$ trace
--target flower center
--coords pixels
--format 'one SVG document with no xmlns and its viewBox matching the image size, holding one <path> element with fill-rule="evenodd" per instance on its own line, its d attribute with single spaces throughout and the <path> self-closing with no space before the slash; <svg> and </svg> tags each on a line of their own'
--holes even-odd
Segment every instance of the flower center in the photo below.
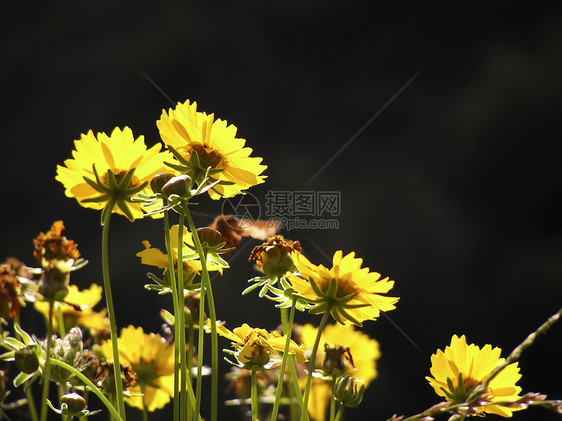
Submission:
<svg viewBox="0 0 562 421">
<path fill-rule="evenodd" d="M 156 388 L 160 388 L 154 381 L 160 376 L 157 371 L 155 360 L 148 362 L 141 358 L 137 364 L 131 363 L 133 371 L 137 374 L 138 378 L 136 383 L 141 384 L 147 385 Z"/>
<path fill-rule="evenodd" d="M 207 151 L 205 147 L 199 144 L 193 145 L 193 150 L 197 153 L 201 165 L 201 169 L 205 170 L 209 167 L 216 168 L 221 161 L 223 157 L 214 151 Z"/>
<path fill-rule="evenodd" d="M 113 171 L 113 172 L 118 186 L 120 184 L 123 179 L 127 174 L 127 171 L 121 170 L 117 170 Z M 129 181 L 129 186 L 124 186 L 127 188 L 134 188 L 138 186 L 139 182 L 138 178 L 134 175 L 133 176 L 130 182 Z M 107 187 L 111 187 L 109 185 L 108 178 L 108 174 L 107 172 L 103 174 L 102 174 L 100 178 L 101 182 Z"/>
</svg>

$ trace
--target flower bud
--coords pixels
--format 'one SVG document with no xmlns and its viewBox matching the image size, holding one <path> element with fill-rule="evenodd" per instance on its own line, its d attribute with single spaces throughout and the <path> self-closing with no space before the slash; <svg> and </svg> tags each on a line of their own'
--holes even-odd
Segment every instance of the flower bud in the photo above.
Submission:
<svg viewBox="0 0 562 421">
<path fill-rule="evenodd" d="M 153 192 L 157 194 L 160 193 L 163 187 L 170 179 L 174 177 L 173 174 L 167 173 L 156 174 L 150 181 L 150 186 Z"/>
<path fill-rule="evenodd" d="M 161 189 L 161 193 L 164 197 L 168 198 L 172 195 L 177 195 L 186 198 L 191 196 L 192 179 L 187 175 L 183 174 L 178 176 L 173 177 L 167 181 Z"/>
<path fill-rule="evenodd" d="M 357 380 L 349 376 L 343 376 L 337 380 L 334 389 L 334 398 L 345 406 L 350 407 L 356 407 L 361 403 L 365 387 L 362 383 L 358 390 L 357 387 Z"/>
<path fill-rule="evenodd" d="M 63 395 L 60 399 L 61 406 L 66 404 L 67 408 L 64 410 L 64 414 L 68 416 L 72 416 L 84 410 L 86 406 L 86 402 L 84 398 L 80 395 L 74 392 Z"/>
<path fill-rule="evenodd" d="M 262 252 L 261 256 L 263 261 L 263 270 L 267 275 L 274 276 L 282 276 L 288 271 L 292 271 L 295 267 L 290 255 L 282 246 L 273 246 Z"/>
<path fill-rule="evenodd" d="M 212 228 L 208 227 L 197 228 L 197 233 L 200 239 L 201 243 L 206 243 L 210 247 L 216 246 L 222 242 L 222 234 L 218 231 Z"/>
<path fill-rule="evenodd" d="M 28 374 L 34 373 L 38 369 L 39 365 L 39 361 L 37 356 L 33 350 L 28 348 L 23 348 L 15 351 L 15 363 L 18 369 L 22 372 Z"/>
</svg>

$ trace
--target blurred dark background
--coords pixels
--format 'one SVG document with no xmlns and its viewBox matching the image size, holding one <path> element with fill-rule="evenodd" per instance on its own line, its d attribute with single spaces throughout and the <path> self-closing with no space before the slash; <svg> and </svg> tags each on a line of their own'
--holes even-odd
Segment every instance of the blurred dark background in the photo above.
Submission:
<svg viewBox="0 0 562 421">
<path fill-rule="evenodd" d="M 142 75 L 144 71 L 172 101 L 197 100 L 200 109 L 236 124 L 239 133 L 268 166 L 266 183 L 250 191 L 263 201 L 268 190 L 341 191 L 338 230 L 296 230 L 284 233 L 287 238 L 300 240 L 310 260 L 327 265 L 335 250 L 355 251 L 369 267 L 397 281 L 393 293 L 402 298 L 390 317 L 423 351 L 419 352 L 388 319 L 366 324 L 363 330 L 380 342 L 379 378 L 369 387 L 364 403 L 346 417 L 385 420 L 394 413 L 412 415 L 439 401 L 423 377 L 429 374 L 430 355 L 448 344 L 453 333 L 466 334 L 470 342 L 501 346 L 504 356 L 562 305 L 562 190 L 560 101 L 562 97 L 562 5 L 558 2 L 505 1 L 486 4 L 441 2 L 308 1 L 302 2 L 185 2 L 181 1 L 98 3 L 87 2 L 5 3 L 0 17 L 2 54 L 0 93 L 2 100 L 2 233 L 0 258 L 15 256 L 33 266 L 32 239 L 59 218 L 65 221 L 67 236 L 76 241 L 89 266 L 72 277 L 81 289 L 101 280 L 99 212 L 81 208 L 54 178 L 57 166 L 72 155 L 73 141 L 89 130 L 110 132 L 116 126 L 129 126 L 150 145 L 160 141 L 155 121 L 173 104 Z M 142 325 L 148 332 L 160 329 L 159 308 L 169 308 L 169 297 L 158 297 L 143 288 L 147 270 L 135 255 L 145 238 L 162 247 L 160 221 L 129 222 L 116 215 L 111 225 L 111 270 L 119 326 Z M 239 294 L 255 271 L 245 257 L 258 241 L 245 239 L 243 251 L 222 278 L 214 281 L 219 316 L 232 328 L 244 322 L 273 330 L 279 320 L 272 303 Z M 540 392 L 562 399 L 562 322 L 536 343 L 520 360 L 523 390 Z M 416 78 L 310 183 L 306 182 L 417 74 Z M 516 420 L 561 419 L 545 410 L 535 409 L 514 415 Z M 43 328 L 43 320 L 27 308 L 23 316 L 30 330 Z M 199 211 L 220 214 L 220 203 L 202 198 Z M 221 409 L 221 419 L 238 419 L 236 409 Z M 297 321 L 318 323 L 320 319 L 299 313 Z M 211 219 L 198 217 L 197 224 L 206 226 Z"/>
</svg>

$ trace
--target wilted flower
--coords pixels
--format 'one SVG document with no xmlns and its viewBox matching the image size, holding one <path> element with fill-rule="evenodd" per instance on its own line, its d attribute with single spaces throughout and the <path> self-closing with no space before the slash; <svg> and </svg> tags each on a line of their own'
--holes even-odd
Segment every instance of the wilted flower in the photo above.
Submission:
<svg viewBox="0 0 562 421">
<path fill-rule="evenodd" d="M 109 321 L 106 315 L 107 311 L 105 308 L 99 312 L 94 311 L 94 307 L 102 300 L 102 287 L 92 283 L 89 289 L 81 290 L 75 285 L 69 285 L 68 293 L 63 302 L 55 302 L 53 312 L 53 327 L 58 330 L 59 316 L 60 312 L 64 321 L 64 327 L 66 331 L 75 326 L 80 326 L 84 328 L 98 330 L 104 330 L 109 328 Z M 49 303 L 42 301 L 37 301 L 35 304 L 35 309 L 44 315 L 45 319 L 48 319 L 49 309 Z"/>
<path fill-rule="evenodd" d="M 249 259 L 250 261 L 255 260 L 257 266 L 263 270 L 267 275 L 274 276 L 282 276 L 288 271 L 294 270 L 295 266 L 291 257 L 291 252 L 296 251 L 301 252 L 301 246 L 299 241 L 285 240 L 282 235 L 276 235 L 271 237 L 264 243 L 254 248 L 251 253 Z"/>
</svg>

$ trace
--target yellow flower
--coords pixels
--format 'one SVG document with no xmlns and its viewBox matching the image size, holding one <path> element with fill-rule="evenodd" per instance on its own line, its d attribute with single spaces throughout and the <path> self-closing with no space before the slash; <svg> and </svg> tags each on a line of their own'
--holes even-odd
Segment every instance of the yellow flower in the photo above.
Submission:
<svg viewBox="0 0 562 421">
<path fill-rule="evenodd" d="M 322 265 L 316 266 L 298 252 L 293 252 L 292 257 L 299 274 L 287 274 L 294 289 L 300 296 L 314 305 L 309 312 L 317 314 L 328 311 L 339 324 L 348 324 L 353 323 L 360 326 L 364 320 L 376 320 L 381 311 L 385 312 L 394 309 L 399 298 L 382 295 L 392 289 L 394 282 L 387 277 L 381 280 L 381 274 L 374 272 L 369 272 L 369 268 L 360 268 L 363 261 L 352 252 L 344 256 L 341 250 L 337 250 L 333 257 L 333 267 L 328 269 Z"/>
<path fill-rule="evenodd" d="M 155 334 L 145 334 L 141 327 L 128 326 L 122 329 L 118 341 L 120 364 L 129 364 L 138 377 L 136 382 L 129 389 L 132 395 L 139 394 L 144 390 L 144 397 L 135 396 L 125 399 L 130 406 L 142 409 L 144 400 L 148 411 L 153 411 L 164 407 L 170 400 L 174 392 L 174 346 L 168 344 L 162 336 Z M 111 358 L 113 354 L 111 342 L 107 340 L 102 345 L 102 351 L 107 358 Z"/>
<path fill-rule="evenodd" d="M 163 161 L 172 161 L 172 156 L 168 151 L 160 152 L 161 145 L 159 144 L 147 149 L 142 135 L 135 140 L 130 128 L 126 127 L 122 130 L 116 127 L 109 137 L 104 133 L 98 133 L 96 137 L 91 130 L 86 134 L 82 134 L 80 140 L 75 140 L 75 149 L 72 153 L 73 158 L 65 161 L 64 166 L 58 165 L 56 179 L 64 185 L 66 197 L 73 197 L 84 207 L 99 210 L 105 209 L 108 203 L 112 201 L 118 206 L 113 207 L 113 212 L 122 214 L 133 220 L 142 217 L 144 210 L 139 203 L 130 202 L 131 197 L 140 192 L 150 194 L 148 184 L 154 175 L 169 171 Z"/>
<path fill-rule="evenodd" d="M 439 396 L 445 397 L 448 402 L 461 403 L 465 401 L 475 386 L 483 382 L 496 367 L 505 360 L 500 357 L 501 349 L 490 345 L 485 345 L 482 349 L 474 344 L 467 345 L 465 336 L 454 335 L 451 340 L 451 344 L 443 351 L 439 350 L 430 357 L 432 365 L 430 369 L 431 376 L 426 378 Z M 496 402 L 517 401 L 521 388 L 515 384 L 520 378 L 518 363 L 512 363 L 491 380 L 486 391 L 486 395 L 482 399 L 487 404 L 474 409 L 481 411 L 495 414 L 505 417 L 512 417 L 512 412 L 518 408 L 492 404 Z"/>
<path fill-rule="evenodd" d="M 102 299 L 102 287 L 92 283 L 89 289 L 83 290 L 79 290 L 76 285 L 70 285 L 68 293 L 63 302 L 57 301 L 54 302 L 53 323 L 54 328 L 58 330 L 59 322 L 59 313 L 62 313 L 65 330 L 68 331 L 75 326 L 97 330 L 104 330 L 109 328 L 109 319 L 106 317 L 107 309 L 95 313 L 94 308 Z M 48 319 L 49 305 L 47 301 L 37 301 L 34 305 L 36 310 L 43 314 L 46 320 Z"/>
<path fill-rule="evenodd" d="M 203 269 L 197 253 L 193 251 L 194 245 L 192 234 L 188 232 L 186 227 L 183 227 L 183 239 L 184 245 L 182 248 L 182 253 L 184 257 L 184 262 L 183 269 L 185 275 L 195 272 L 199 273 Z M 168 269 L 168 255 L 156 248 L 152 248 L 148 241 L 143 241 L 145 249 L 137 253 L 137 257 L 140 257 L 142 264 L 158 267 L 164 269 Z M 175 225 L 170 228 L 170 240 L 172 248 L 172 253 L 174 265 L 177 265 L 178 249 L 178 241 L 179 225 Z M 222 276 L 224 266 L 226 265 L 210 260 L 208 255 L 207 267 L 208 271 L 218 271 Z"/>
<path fill-rule="evenodd" d="M 317 357 L 317 367 L 327 370 L 338 365 L 340 369 L 333 375 L 340 376 L 347 375 L 359 380 L 367 387 L 371 381 L 377 377 L 376 362 L 380 357 L 379 345 L 377 341 L 351 326 L 336 325 L 327 325 L 321 336 Z M 313 381 L 309 400 L 308 409 L 311 419 L 315 421 L 325 420 L 326 411 L 332 395 L 330 383 L 316 377 Z M 305 349 L 312 349 L 318 329 L 310 324 L 300 327 L 301 338 Z M 337 351 L 327 353 L 326 350 Z"/>
<path fill-rule="evenodd" d="M 262 158 L 250 156 L 252 149 L 244 146 L 246 140 L 236 137 L 237 128 L 233 124 L 228 125 L 227 121 L 219 119 L 215 120 L 214 114 L 209 114 L 197 111 L 197 103 L 187 100 L 184 104 L 178 103 L 175 109 L 163 110 L 161 117 L 157 122 L 161 137 L 165 144 L 173 148 L 181 156 L 180 161 L 183 165 L 182 169 L 197 183 L 201 182 L 207 168 L 211 167 L 210 175 L 213 180 L 222 181 L 208 192 L 212 198 L 231 197 L 250 187 L 264 182 L 265 176 L 261 175 L 267 167 L 261 164 Z"/>
<path fill-rule="evenodd" d="M 231 331 L 226 328 L 222 323 L 217 322 L 216 326 L 218 334 L 232 341 L 234 346 L 238 351 L 237 357 L 240 363 L 244 365 L 254 365 L 263 366 L 267 364 L 270 360 L 271 355 L 275 355 L 277 351 L 284 352 L 286 337 L 281 335 L 277 332 L 269 332 L 265 329 L 253 328 L 246 324 Z M 304 354 L 303 347 L 298 345 L 291 339 L 289 350 L 290 353 L 295 355 L 296 361 L 301 364 L 305 363 L 307 360 Z M 210 331 L 210 320 L 207 320 L 207 330 Z"/>
</svg>

